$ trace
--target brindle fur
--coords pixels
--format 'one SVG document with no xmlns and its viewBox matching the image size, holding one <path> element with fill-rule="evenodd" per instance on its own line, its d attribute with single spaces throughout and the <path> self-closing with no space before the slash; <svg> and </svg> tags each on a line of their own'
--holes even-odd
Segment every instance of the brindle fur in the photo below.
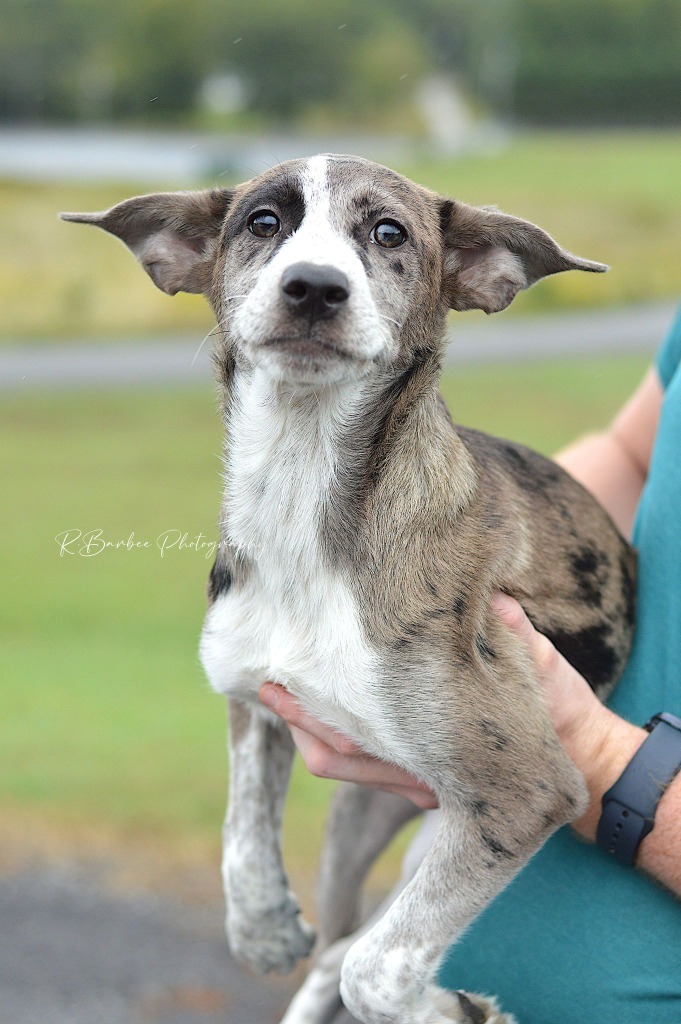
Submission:
<svg viewBox="0 0 681 1024">
<path fill-rule="evenodd" d="M 584 782 L 557 740 L 527 652 L 490 611 L 490 598 L 497 589 L 517 597 L 531 617 L 605 697 L 621 672 L 631 643 L 635 565 L 633 553 L 595 501 L 559 467 L 525 448 L 454 425 L 437 391 L 448 308 L 496 311 L 541 276 L 569 269 L 600 271 L 603 267 L 571 256 L 537 227 L 495 211 L 444 199 L 387 169 L 350 157 L 328 157 L 326 174 L 334 200 L 327 222 L 359 256 L 376 307 L 400 328 L 368 366 L 363 363 L 362 339 L 347 340 L 342 316 L 309 330 L 359 363 L 372 395 L 350 418 L 336 417 L 330 436 L 336 456 L 335 472 L 319 509 L 317 560 L 295 576 L 302 608 L 316 574 L 329 574 L 347 589 L 360 612 L 363 642 L 381 663 L 374 679 L 361 681 L 381 719 L 363 716 L 351 700 L 333 706 L 294 678 L 287 682 L 312 711 L 350 734 L 370 752 L 404 766 L 437 791 L 443 820 L 427 859 L 375 924 L 351 942 L 347 937 L 358 921 L 359 889 L 371 861 L 413 811 L 397 798 L 340 787 L 331 818 L 319 913 L 325 952 L 285 1018 L 288 1024 L 323 1024 L 339 1010 L 338 979 L 345 1002 L 367 1024 L 511 1021 L 486 999 L 445 994 L 430 982 L 446 947 L 558 826 L 576 817 L 585 804 Z M 250 382 L 251 358 L 234 329 L 235 313 L 282 245 L 295 235 L 307 215 L 301 182 L 307 163 L 294 160 L 234 189 L 133 199 L 102 214 L 66 216 L 102 226 L 124 240 L 163 291 L 203 291 L 214 308 L 220 332 L 215 359 L 227 435 L 226 494 L 238 382 Z M 278 847 L 278 827 L 293 747 L 285 729 L 246 701 L 244 688 L 231 694 L 232 761 L 225 869 L 232 948 L 239 957 L 259 969 L 286 969 L 309 950 L 312 938 L 288 889 Z M 221 514 L 222 544 L 208 584 L 212 603 L 257 584 L 262 555 L 231 542 L 229 501 Z M 321 422 L 323 402 L 339 401 L 343 385 L 317 388 L 277 385 L 271 393 L 314 432 Z M 410 243 L 388 258 L 364 244 L 371 223 L 387 215 L 406 225 Z M 269 246 L 256 246 L 246 228 L 249 212 L 260 206 L 279 210 L 283 231 Z M 296 529 L 295 493 L 281 509 L 282 534 Z M 281 309 L 281 332 L 298 331 L 291 315 Z M 366 829 L 371 841 L 356 842 L 356 829 Z"/>
</svg>

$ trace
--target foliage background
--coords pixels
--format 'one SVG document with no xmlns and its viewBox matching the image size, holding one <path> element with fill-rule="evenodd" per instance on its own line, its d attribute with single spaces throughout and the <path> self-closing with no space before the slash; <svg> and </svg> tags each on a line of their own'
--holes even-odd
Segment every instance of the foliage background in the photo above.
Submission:
<svg viewBox="0 0 681 1024">
<path fill-rule="evenodd" d="M 159 119 L 196 123 L 201 117 L 201 83 L 214 74 L 232 74 L 243 81 L 250 121 L 343 121 L 347 123 L 391 123 L 410 106 L 415 81 L 430 72 L 455 76 L 475 101 L 521 123 L 578 125 L 631 124 L 679 124 L 681 117 L 681 6 L 677 0 L 462 0 L 327 0 L 321 5 L 302 0 L 264 0 L 246 5 L 239 0 L 119 0 L 115 5 L 96 0 L 5 0 L 0 48 L 0 108 L 5 119 L 78 121 L 119 120 L 159 123 Z"/>
</svg>

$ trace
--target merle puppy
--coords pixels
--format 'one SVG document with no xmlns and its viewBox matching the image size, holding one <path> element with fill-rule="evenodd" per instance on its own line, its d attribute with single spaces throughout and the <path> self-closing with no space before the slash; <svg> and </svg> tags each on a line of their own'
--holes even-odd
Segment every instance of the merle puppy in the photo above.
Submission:
<svg viewBox="0 0 681 1024">
<path fill-rule="evenodd" d="M 523 447 L 453 425 L 437 390 L 448 309 L 497 311 L 543 276 L 567 270 L 602 271 L 604 266 L 572 256 L 536 226 L 499 212 L 446 199 L 383 167 L 351 157 L 329 155 L 285 163 L 236 188 L 134 197 L 103 213 L 64 216 L 97 225 L 123 239 L 161 290 L 202 292 L 213 306 L 219 329 L 215 357 L 226 431 L 221 546 L 209 583 L 210 604 L 201 643 L 201 657 L 212 686 L 229 697 L 231 750 L 230 802 L 223 838 L 228 937 L 235 956 L 260 971 L 289 969 L 312 949 L 313 935 L 290 891 L 280 856 L 279 830 L 293 747 L 288 730 L 257 702 L 259 686 L 268 678 L 287 686 L 313 714 L 342 731 L 372 754 L 406 768 L 437 793 L 442 821 L 433 846 L 413 878 L 378 921 L 352 942 L 342 938 L 356 925 L 357 890 L 369 862 L 409 812 L 398 798 L 341 787 L 329 829 L 320 917 L 327 952 L 286 1015 L 287 1024 L 319 1024 L 338 1009 L 337 970 L 343 1002 L 365 1024 L 449 1024 L 453 1021 L 509 1020 L 484 998 L 444 993 L 433 980 L 445 949 L 554 831 L 584 808 L 586 786 L 556 738 L 527 653 L 489 609 L 494 590 L 510 593 L 602 696 L 615 683 L 629 651 L 633 620 L 634 555 L 596 502 L 557 466 Z"/>
</svg>

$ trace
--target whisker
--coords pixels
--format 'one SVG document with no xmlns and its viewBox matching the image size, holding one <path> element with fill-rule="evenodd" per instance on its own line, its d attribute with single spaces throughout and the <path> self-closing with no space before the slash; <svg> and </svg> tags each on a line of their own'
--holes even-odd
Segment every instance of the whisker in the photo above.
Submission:
<svg viewBox="0 0 681 1024">
<path fill-rule="evenodd" d="M 190 364 L 190 368 L 193 367 L 202 349 L 206 342 L 210 337 L 218 328 L 222 326 L 221 324 L 216 324 L 205 336 L 198 348 Z"/>
<path fill-rule="evenodd" d="M 224 319 L 219 319 L 216 324 L 205 336 L 191 361 L 190 368 L 193 366 L 201 351 L 206 342 L 214 332 L 220 330 L 224 327 L 226 322 Z M 242 296 L 233 296 L 237 298 Z"/>
<path fill-rule="evenodd" d="M 219 319 L 216 324 L 205 336 L 195 354 L 190 364 L 190 368 L 193 367 L 202 349 L 206 342 L 211 336 L 215 332 L 223 328 L 226 323 L 226 319 Z M 246 298 L 247 294 L 235 294 L 224 297 L 225 301 L 233 301 L 231 300 Z"/>
</svg>

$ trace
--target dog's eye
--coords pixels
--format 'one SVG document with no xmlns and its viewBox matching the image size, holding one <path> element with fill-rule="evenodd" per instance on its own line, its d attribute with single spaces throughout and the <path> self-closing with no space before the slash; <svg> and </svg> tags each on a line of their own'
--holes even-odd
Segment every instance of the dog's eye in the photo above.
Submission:
<svg viewBox="0 0 681 1024">
<path fill-rule="evenodd" d="M 260 238 L 267 238 L 272 237 L 278 233 L 281 229 L 281 223 L 278 217 L 272 212 L 268 210 L 262 210 L 250 215 L 248 222 L 248 227 L 251 233 Z"/>
<path fill-rule="evenodd" d="M 370 234 L 370 240 L 386 248 L 395 248 L 400 246 L 407 240 L 407 231 L 398 223 L 391 220 L 384 220 L 375 225 Z"/>
</svg>

